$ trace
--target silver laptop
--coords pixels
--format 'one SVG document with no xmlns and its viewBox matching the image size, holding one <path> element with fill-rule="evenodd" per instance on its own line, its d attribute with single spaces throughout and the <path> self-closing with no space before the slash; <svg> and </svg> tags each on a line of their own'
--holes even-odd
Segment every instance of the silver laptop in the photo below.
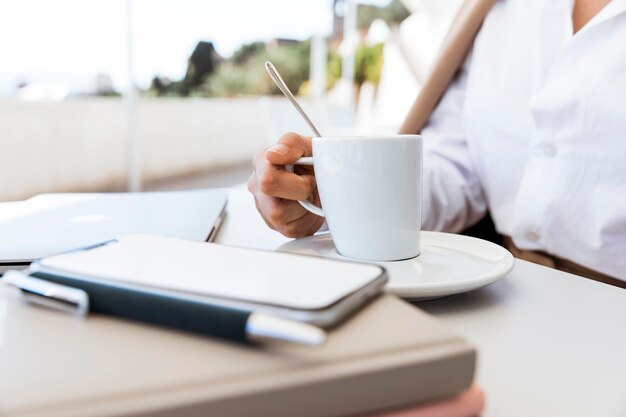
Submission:
<svg viewBox="0 0 626 417">
<path fill-rule="evenodd" d="M 11 217 L 0 221 L 0 275 L 7 270 L 26 267 L 33 261 L 50 255 L 100 243 L 131 234 L 148 233 L 199 241 L 212 241 L 224 217 L 228 194 L 226 188 L 205 190 L 139 193 L 120 193 L 42 194 L 20 203 L 19 210 Z"/>
</svg>

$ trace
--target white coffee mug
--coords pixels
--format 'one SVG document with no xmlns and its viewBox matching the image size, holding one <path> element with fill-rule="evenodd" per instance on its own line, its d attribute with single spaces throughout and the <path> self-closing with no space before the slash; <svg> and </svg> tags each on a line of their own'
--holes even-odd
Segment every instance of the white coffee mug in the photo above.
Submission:
<svg viewBox="0 0 626 417">
<path fill-rule="evenodd" d="M 418 135 L 394 135 L 390 136 L 347 137 L 313 137 L 313 157 L 300 158 L 295 165 L 314 165 L 316 181 L 323 209 L 308 201 L 300 201 L 301 205 L 312 213 L 325 217 L 338 252 L 345 256 L 363 260 L 392 261 L 412 258 L 420 254 L 422 174 L 422 138 Z M 288 170 L 293 171 L 293 167 L 289 165 Z"/>
</svg>

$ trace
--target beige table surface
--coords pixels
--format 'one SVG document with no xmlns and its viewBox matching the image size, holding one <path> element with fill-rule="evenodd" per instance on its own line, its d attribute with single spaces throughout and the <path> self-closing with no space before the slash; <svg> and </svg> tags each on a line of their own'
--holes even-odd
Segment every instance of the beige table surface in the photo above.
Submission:
<svg viewBox="0 0 626 417">
<path fill-rule="evenodd" d="M 565 417 L 626 417 L 626 290 L 610 286 L 517 259 L 514 270 L 502 281 L 474 292 L 416 304 L 420 308 L 436 316 L 479 349 L 478 381 L 485 389 L 487 400 L 486 417 L 532 417 L 536 416 Z M 218 243 L 265 249 L 273 249 L 290 240 L 267 228 L 256 212 L 251 196 L 241 187 L 233 190 L 229 204 L 229 213 L 217 238 Z"/>
<path fill-rule="evenodd" d="M 512 273 L 500 282 L 476 291 L 439 300 L 419 303 L 419 307 L 433 314 L 477 347 L 479 352 L 478 382 L 484 387 L 487 397 L 486 417 L 566 416 L 571 417 L 626 417 L 626 291 L 518 260 Z M 289 240 L 268 229 L 257 214 L 251 197 L 242 186 L 232 190 L 226 221 L 218 235 L 218 243 L 265 249 L 274 249 Z M 89 332 L 99 331 L 98 326 L 116 326 L 116 333 L 129 332 L 138 337 L 154 337 L 164 340 L 159 330 L 99 318 Z M 11 337 L 1 329 L 10 329 L 7 321 L 10 317 L 0 296 L 0 354 L 3 354 L 2 337 Z M 159 350 L 176 349 L 178 337 L 190 339 L 179 345 L 192 352 L 196 343 L 191 336 L 177 336 L 169 344 L 156 346 Z M 19 203 L 0 204 L 0 219 L 10 218 L 23 210 Z M 53 334 L 56 327 L 37 323 Z M 67 369 L 70 375 L 89 371 Z M 46 317 L 50 322 L 62 320 L 55 316 Z M 173 367 L 170 371 L 175 378 L 178 371 Z"/>
</svg>

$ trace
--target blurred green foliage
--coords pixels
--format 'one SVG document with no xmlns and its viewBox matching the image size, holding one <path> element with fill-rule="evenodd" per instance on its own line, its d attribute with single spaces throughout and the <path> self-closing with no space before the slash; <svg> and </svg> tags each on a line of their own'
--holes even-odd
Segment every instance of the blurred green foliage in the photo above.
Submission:
<svg viewBox="0 0 626 417">
<path fill-rule="evenodd" d="M 264 65 L 265 61 L 271 61 L 277 68 L 286 83 L 292 91 L 298 92 L 303 84 L 309 77 L 310 51 L 310 41 L 290 43 L 267 49 L 264 44 L 257 43 L 244 45 L 234 53 L 232 58 L 222 63 L 216 72 L 207 78 L 200 89 L 202 95 L 211 96 L 225 96 L 229 97 L 249 95 L 281 94 L 267 74 Z"/>
<path fill-rule="evenodd" d="M 358 48 L 356 53 L 355 74 L 355 85 L 360 86 L 367 81 L 375 85 L 378 85 L 382 68 L 383 60 L 383 44 L 378 44 L 371 46 L 363 45 Z"/>
<path fill-rule="evenodd" d="M 234 52 L 231 58 L 231 61 L 236 64 L 239 65 L 245 64 L 247 62 L 256 55 L 266 50 L 266 46 L 264 42 L 260 41 L 254 42 L 242 45 L 239 49 Z"/>
<path fill-rule="evenodd" d="M 337 81 L 341 78 L 342 72 L 342 59 L 337 51 L 330 51 L 328 55 L 327 68 L 327 89 L 332 89 Z"/>
<path fill-rule="evenodd" d="M 196 95 L 200 96 L 217 97 L 233 97 L 250 94 L 255 90 L 254 84 L 258 84 L 254 78 L 255 74 L 251 73 L 246 66 L 240 66 L 230 62 L 224 62 L 214 74 L 207 78 L 201 86 L 197 89 Z"/>
<path fill-rule="evenodd" d="M 196 60 L 191 59 L 185 80 L 171 81 L 156 76 L 148 93 L 163 96 L 176 96 L 185 95 L 209 97 L 230 97 L 254 95 L 281 94 L 266 73 L 264 65 L 265 61 L 272 61 L 289 87 L 295 93 L 306 94 L 310 88 L 309 83 L 311 41 L 276 40 L 268 46 L 263 42 L 259 41 L 242 45 L 230 58 L 224 59 L 216 55 L 210 42 L 200 42 L 194 52 Z M 370 46 L 362 44 L 357 48 L 355 62 L 355 84 L 358 88 L 367 81 L 377 86 L 379 81 L 383 62 L 383 44 Z M 394 0 L 386 6 L 358 5 L 358 27 L 367 28 L 376 19 L 382 19 L 392 26 L 399 23 L 410 14 L 399 0 Z M 342 57 L 332 48 L 328 55 L 327 70 L 327 89 L 331 89 L 341 77 L 342 67 Z M 210 62 L 210 68 L 200 72 L 200 64 L 205 61 Z M 199 48 L 205 44 L 212 48 Z"/>
<path fill-rule="evenodd" d="M 362 29 L 367 29 L 375 19 L 381 19 L 391 26 L 397 25 L 410 15 L 410 13 L 402 3 L 400 0 L 392 0 L 387 6 L 379 7 L 372 5 L 362 4 L 358 5 L 357 26 Z"/>
<path fill-rule="evenodd" d="M 295 93 L 307 94 L 310 62 L 310 40 L 276 47 L 269 49 L 262 43 L 255 43 L 242 46 L 230 59 L 223 60 L 214 72 L 204 78 L 200 85 L 191 89 L 188 95 L 198 97 L 229 97 L 280 94 L 280 92 L 266 73 L 264 65 L 265 61 L 272 61 L 289 87 Z M 362 45 L 357 48 L 355 62 L 355 84 L 358 88 L 366 81 L 378 85 L 383 62 L 383 44 L 372 45 Z M 327 89 L 331 89 L 342 76 L 342 59 L 337 51 L 329 51 L 327 66 Z M 155 90 L 162 96 L 181 96 L 181 82 L 171 82 L 166 85 L 156 77 L 148 94 L 155 94 Z"/>
<path fill-rule="evenodd" d="M 356 51 L 355 66 L 355 72 L 354 81 L 356 86 L 359 87 L 366 82 L 378 85 L 380 78 L 383 62 L 383 44 L 370 45 L 360 45 Z M 330 90 L 341 77 L 342 73 L 342 58 L 337 52 L 333 51 L 329 54 L 328 61 L 327 79 L 328 81 L 327 88 Z"/>
</svg>

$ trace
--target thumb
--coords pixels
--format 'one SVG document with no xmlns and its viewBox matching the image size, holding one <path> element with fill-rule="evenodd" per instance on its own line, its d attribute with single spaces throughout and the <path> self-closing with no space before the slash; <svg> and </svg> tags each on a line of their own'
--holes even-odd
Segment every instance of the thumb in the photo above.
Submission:
<svg viewBox="0 0 626 417">
<path fill-rule="evenodd" d="M 266 159 L 271 163 L 275 165 L 284 165 L 293 163 L 303 156 L 311 156 L 311 139 L 294 134 L 286 135 L 276 144 L 267 149 L 265 153 Z"/>
</svg>

